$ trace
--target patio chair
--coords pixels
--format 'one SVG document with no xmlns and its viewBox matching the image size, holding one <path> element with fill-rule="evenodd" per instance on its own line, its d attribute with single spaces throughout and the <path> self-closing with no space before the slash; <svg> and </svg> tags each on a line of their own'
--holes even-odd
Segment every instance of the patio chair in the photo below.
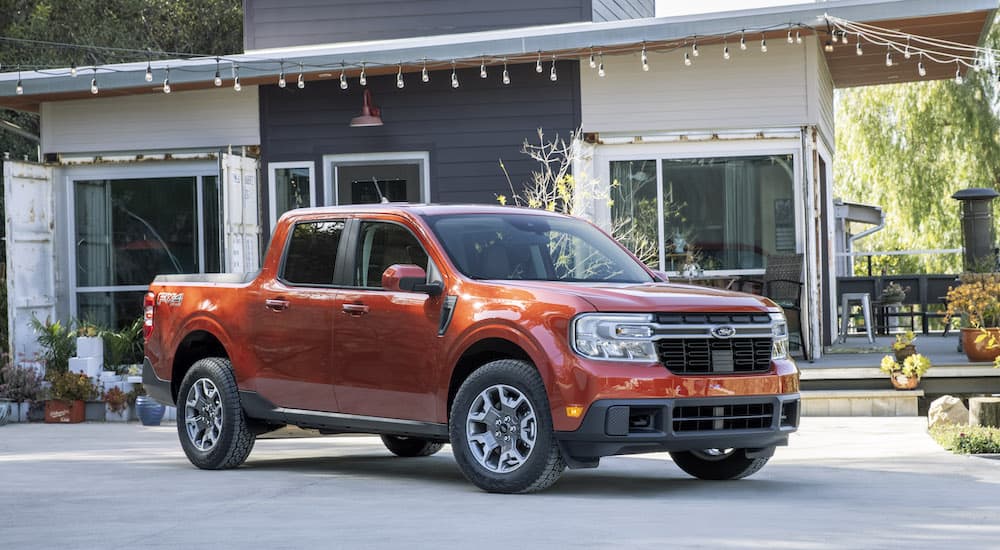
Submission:
<svg viewBox="0 0 1000 550">
<path fill-rule="evenodd" d="M 787 255 L 772 255 L 768 256 L 764 274 L 761 279 L 741 279 L 733 281 L 730 286 L 731 289 L 754 293 L 771 299 L 785 310 L 789 323 L 790 334 L 792 322 L 796 325 L 801 349 L 805 360 L 809 360 L 808 346 L 804 337 L 801 300 L 803 284 L 802 274 L 803 268 L 803 254 L 789 254 Z M 795 315 L 788 315 L 791 311 Z"/>
</svg>

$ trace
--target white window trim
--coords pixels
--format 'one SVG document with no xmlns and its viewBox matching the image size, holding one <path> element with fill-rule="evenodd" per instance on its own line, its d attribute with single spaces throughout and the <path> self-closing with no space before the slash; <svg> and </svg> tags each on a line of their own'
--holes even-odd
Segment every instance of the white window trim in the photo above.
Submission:
<svg viewBox="0 0 1000 550">
<path fill-rule="evenodd" d="M 104 165 L 80 166 L 69 167 L 62 170 L 66 200 L 66 209 L 68 254 L 69 310 L 72 317 L 76 318 L 78 310 L 78 293 L 97 292 L 118 292 L 139 291 L 147 289 L 148 285 L 132 285 L 97 287 L 78 287 L 76 268 L 77 263 L 74 182 L 78 180 L 103 180 L 138 179 L 172 177 L 192 177 L 196 179 L 196 188 L 202 189 L 202 177 L 217 177 L 221 181 L 217 159 L 204 161 L 167 163 L 157 163 L 146 165 L 112 166 Z M 197 212 L 200 235 L 203 230 L 204 222 L 204 212 L 199 194 L 196 208 L 202 208 Z M 200 238 L 198 243 L 200 260 L 204 259 L 204 239 Z M 199 265 L 199 272 L 205 272 L 204 260 Z"/>
<path fill-rule="evenodd" d="M 662 204 L 662 160 L 681 159 L 763 156 L 774 155 L 791 155 L 793 159 L 793 203 L 796 207 L 795 212 L 796 252 L 803 253 L 804 245 L 802 238 L 803 225 L 802 188 L 802 141 L 797 139 L 782 139 L 710 142 L 685 142 L 602 145 L 596 146 L 594 156 L 598 177 L 605 186 L 610 185 L 610 163 L 615 161 L 656 160 L 658 210 Z M 710 276 L 763 275 L 764 269 L 739 269 L 735 270 L 707 270 L 703 273 Z M 660 211 L 658 223 L 658 243 L 659 267 L 662 271 L 665 267 L 663 246 L 664 236 L 663 215 Z M 607 228 L 610 223 L 610 209 L 598 209 L 595 213 L 595 222 Z M 676 276 L 678 272 L 667 272 Z"/>
<path fill-rule="evenodd" d="M 429 151 L 407 151 L 405 152 L 367 153 L 351 154 L 332 154 L 323 156 L 324 176 L 324 200 L 327 205 L 339 205 L 337 173 L 336 167 L 342 165 L 361 165 L 383 163 L 417 163 L 420 168 L 421 177 L 420 188 L 420 203 L 430 202 L 430 172 Z"/>
<path fill-rule="evenodd" d="M 276 186 L 276 173 L 278 169 L 297 168 L 308 168 L 309 178 L 309 191 L 310 195 L 309 206 L 316 207 L 316 192 L 315 163 L 312 161 L 294 161 L 290 162 L 276 162 L 268 163 L 268 189 L 270 230 L 273 235 L 277 220 L 276 197 L 277 199 Z"/>
</svg>

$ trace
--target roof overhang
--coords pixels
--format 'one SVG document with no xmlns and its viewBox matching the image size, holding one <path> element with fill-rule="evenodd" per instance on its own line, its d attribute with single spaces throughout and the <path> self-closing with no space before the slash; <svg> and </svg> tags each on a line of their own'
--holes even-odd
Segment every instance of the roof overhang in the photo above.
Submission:
<svg viewBox="0 0 1000 550">
<path fill-rule="evenodd" d="M 993 18 L 997 0 L 832 0 L 827 2 L 684 16 L 595 23 L 577 23 L 403 39 L 346 43 L 254 51 L 226 57 L 220 68 L 227 85 L 232 86 L 232 64 L 238 64 L 242 84 L 274 84 L 280 70 L 279 60 L 285 60 L 284 67 L 292 87 L 301 67 L 308 80 L 338 78 L 343 63 L 349 76 L 356 76 L 363 62 L 369 75 L 394 73 L 399 65 L 406 72 L 422 69 L 424 59 L 429 70 L 451 68 L 454 59 L 459 67 L 477 66 L 483 58 L 494 64 L 505 58 L 512 63 L 533 61 L 540 51 L 545 59 L 585 56 L 592 47 L 611 55 L 636 51 L 645 42 L 652 48 L 694 36 L 709 37 L 738 34 L 741 29 L 775 29 L 767 35 L 783 38 L 788 25 L 805 26 L 826 34 L 825 15 L 968 44 L 978 44 Z M 151 84 L 144 81 L 146 62 L 98 66 L 99 96 L 89 93 L 93 71 L 82 70 L 76 79 L 69 76 L 69 68 L 23 73 L 24 95 L 14 94 L 18 73 L 0 73 L 0 107 L 36 112 L 41 102 L 162 92 L 163 70 L 170 66 L 171 89 L 178 91 L 211 88 L 217 66 L 216 58 L 159 60 L 152 63 L 156 76 Z M 860 57 L 843 44 L 827 57 L 836 87 L 902 82 L 916 78 L 915 60 L 887 69 L 880 54 Z M 954 68 L 928 63 L 928 78 L 944 78 L 954 75 Z"/>
</svg>

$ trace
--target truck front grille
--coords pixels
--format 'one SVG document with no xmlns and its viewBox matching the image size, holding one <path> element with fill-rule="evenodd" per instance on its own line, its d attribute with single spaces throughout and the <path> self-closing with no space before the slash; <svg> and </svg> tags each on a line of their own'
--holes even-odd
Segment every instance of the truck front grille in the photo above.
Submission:
<svg viewBox="0 0 1000 550">
<path fill-rule="evenodd" d="M 674 432 L 689 432 L 731 430 L 764 429 L 772 427 L 774 408 L 773 403 L 753 403 L 712 406 L 680 406 L 673 409 L 672 427 Z"/>
<path fill-rule="evenodd" d="M 690 338 L 686 339 L 661 339 L 656 344 L 659 360 L 667 369 L 676 374 L 722 374 L 767 372 L 770 368 L 772 342 L 770 338 L 738 338 L 728 339 L 706 338 Z"/>
</svg>

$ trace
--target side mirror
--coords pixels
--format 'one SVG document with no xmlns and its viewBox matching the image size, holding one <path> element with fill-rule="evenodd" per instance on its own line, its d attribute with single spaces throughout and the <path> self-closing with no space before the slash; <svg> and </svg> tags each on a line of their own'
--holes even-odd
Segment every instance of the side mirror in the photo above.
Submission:
<svg viewBox="0 0 1000 550">
<path fill-rule="evenodd" d="M 669 278 L 666 272 L 659 270 L 652 270 L 653 275 L 659 279 L 663 282 L 669 282 Z"/>
<path fill-rule="evenodd" d="M 425 270 L 417 265 L 409 264 L 393 264 L 382 273 L 382 287 L 387 290 L 394 291 L 414 292 L 425 293 L 435 297 L 443 292 L 443 286 L 441 282 L 427 283 Z"/>
</svg>

